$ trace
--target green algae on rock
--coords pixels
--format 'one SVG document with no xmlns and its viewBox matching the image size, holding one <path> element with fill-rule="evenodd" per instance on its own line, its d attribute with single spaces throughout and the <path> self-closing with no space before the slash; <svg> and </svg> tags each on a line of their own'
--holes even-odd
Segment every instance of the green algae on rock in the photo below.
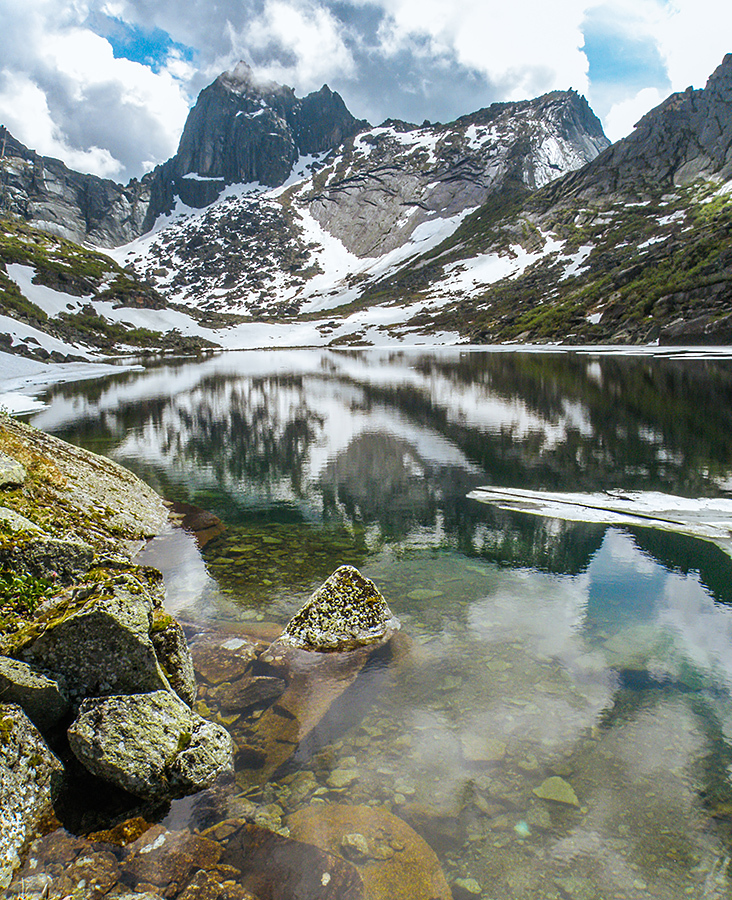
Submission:
<svg viewBox="0 0 732 900">
<path fill-rule="evenodd" d="M 400 628 L 400 624 L 389 608 L 384 598 L 373 583 L 352 566 L 341 566 L 312 595 L 306 604 L 288 623 L 280 640 L 284 644 L 299 649 L 323 652 L 336 651 L 345 651 L 387 640 Z"/>
</svg>

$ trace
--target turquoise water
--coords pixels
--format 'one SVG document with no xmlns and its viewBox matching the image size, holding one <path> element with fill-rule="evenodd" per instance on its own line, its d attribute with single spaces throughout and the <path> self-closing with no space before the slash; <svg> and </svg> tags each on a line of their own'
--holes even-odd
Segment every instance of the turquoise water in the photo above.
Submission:
<svg viewBox="0 0 732 900">
<path fill-rule="evenodd" d="M 453 351 L 293 351 L 229 354 L 202 361 L 169 362 L 96 382 L 55 387 L 33 424 L 114 458 L 137 472 L 167 498 L 194 504 L 219 515 L 227 529 L 200 549 L 190 535 L 174 531 L 153 540 L 142 558 L 166 572 L 169 608 L 189 627 L 230 635 L 285 622 L 336 566 L 349 562 L 374 580 L 403 624 L 404 648 L 393 660 L 368 669 L 281 773 L 252 788 L 243 764 L 232 795 L 254 820 L 285 832 L 291 812 L 330 800 L 386 809 L 405 821 L 433 847 L 456 898 L 720 898 L 732 895 L 732 702 L 732 559 L 711 543 L 648 529 L 564 522 L 499 510 L 466 497 L 480 484 L 561 491 L 652 490 L 692 497 L 727 497 L 732 487 L 732 363 L 724 360 L 602 356 L 580 353 L 498 353 Z M 169 826 L 195 827 L 195 803 L 183 800 L 166 813 Z M 211 715 L 223 715 L 203 685 L 203 699 Z M 234 737 L 243 724 L 228 716 Z"/>
</svg>

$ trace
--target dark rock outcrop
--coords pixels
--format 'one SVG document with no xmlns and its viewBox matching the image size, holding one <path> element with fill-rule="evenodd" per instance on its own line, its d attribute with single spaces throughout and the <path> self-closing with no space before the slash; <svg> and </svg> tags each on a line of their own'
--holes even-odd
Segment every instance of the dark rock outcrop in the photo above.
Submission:
<svg viewBox="0 0 732 900">
<path fill-rule="evenodd" d="M 656 193 L 660 188 L 689 183 L 699 176 L 717 175 L 724 179 L 732 177 L 732 54 L 727 54 L 708 80 L 705 89 L 688 88 L 683 92 L 675 93 L 640 119 L 632 133 L 613 145 L 582 170 L 557 183 L 554 189 L 558 197 L 582 195 L 586 199 L 620 193 L 643 195 L 647 192 Z"/>
</svg>

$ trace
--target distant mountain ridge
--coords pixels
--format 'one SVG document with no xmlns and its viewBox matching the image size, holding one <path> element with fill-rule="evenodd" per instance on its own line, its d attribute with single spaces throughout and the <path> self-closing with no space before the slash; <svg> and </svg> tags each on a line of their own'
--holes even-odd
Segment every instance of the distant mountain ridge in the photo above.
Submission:
<svg viewBox="0 0 732 900">
<path fill-rule="evenodd" d="M 5 133 L 0 158 L 0 207 L 54 233 L 118 248 L 110 253 L 142 287 L 134 291 L 138 304 L 153 297 L 162 332 L 174 328 L 224 346 L 355 344 L 408 341 L 711 342 L 732 342 L 732 55 L 727 55 L 703 89 L 674 94 L 643 118 L 631 135 L 611 146 L 585 99 L 572 91 L 556 91 L 534 100 L 496 104 L 447 124 L 387 122 L 375 128 L 355 118 L 328 87 L 299 100 L 290 88 L 258 81 L 243 63 L 204 90 L 191 111 L 175 157 L 127 187 L 71 172 L 61 163 L 36 156 Z"/>
</svg>

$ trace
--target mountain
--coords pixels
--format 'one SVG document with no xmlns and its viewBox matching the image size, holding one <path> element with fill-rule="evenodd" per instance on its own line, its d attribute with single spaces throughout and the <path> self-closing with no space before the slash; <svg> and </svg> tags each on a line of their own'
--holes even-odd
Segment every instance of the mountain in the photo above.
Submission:
<svg viewBox="0 0 732 900">
<path fill-rule="evenodd" d="M 451 341 L 670 342 L 732 342 L 732 55 L 727 56 L 703 89 L 675 94 L 642 118 L 631 135 L 611 146 L 586 101 L 573 91 L 553 92 L 535 100 L 496 104 L 447 124 L 414 124 L 390 120 L 375 128 L 355 118 L 327 87 L 300 100 L 289 87 L 259 82 L 243 63 L 203 90 L 187 121 L 176 156 L 141 179 L 125 187 L 68 171 L 61 163 L 36 156 L 5 133 L 0 156 L 0 206 L 51 232 L 117 247 L 108 251 L 146 298 L 145 325 L 167 336 L 228 347 L 281 345 Z M 142 327 L 142 312 L 128 314 L 123 300 L 111 314 L 114 322 Z M 102 282 L 89 302 L 100 318 L 107 318 Z"/>
</svg>

